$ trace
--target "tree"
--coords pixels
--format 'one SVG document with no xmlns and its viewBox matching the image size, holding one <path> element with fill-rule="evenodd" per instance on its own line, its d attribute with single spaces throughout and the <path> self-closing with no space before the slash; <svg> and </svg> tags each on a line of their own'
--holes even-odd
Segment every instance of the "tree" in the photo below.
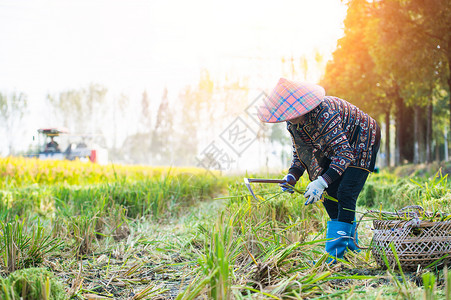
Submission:
<svg viewBox="0 0 451 300">
<path fill-rule="evenodd" d="M 371 21 L 373 16 L 372 5 L 364 0 L 354 0 L 348 2 L 348 12 L 344 22 L 345 26 L 344 37 L 339 40 L 337 44 L 337 49 L 334 51 L 332 60 L 327 63 L 325 75 L 321 81 L 321 85 L 325 87 L 327 94 L 337 96 L 347 100 L 354 104 L 376 118 L 383 115 L 385 116 L 384 121 L 386 125 L 385 138 L 386 142 L 390 140 L 390 117 L 392 110 L 392 102 L 387 100 L 387 96 L 392 88 L 392 81 L 390 77 L 380 75 L 376 70 L 376 65 L 370 53 L 370 48 L 372 47 L 373 33 L 370 29 Z M 390 150 L 389 143 L 385 142 L 385 148 L 386 160 L 385 164 L 389 166 Z"/>
<path fill-rule="evenodd" d="M 447 73 L 443 68 L 446 64 L 435 36 L 438 32 L 434 33 L 436 29 L 444 30 L 451 23 L 441 20 L 439 9 L 449 10 L 449 2 L 441 1 L 404 1 L 386 0 L 377 2 L 376 9 L 376 20 L 374 29 L 377 34 L 373 48 L 372 55 L 377 64 L 379 72 L 390 72 L 396 78 L 398 87 L 398 96 L 403 98 L 402 106 L 398 106 L 397 119 L 400 125 L 397 129 L 399 134 L 398 139 L 410 140 L 414 141 L 413 153 L 414 161 L 419 162 L 421 156 L 425 157 L 427 162 L 431 161 L 431 153 L 430 148 L 432 136 L 433 109 L 432 94 L 437 86 L 437 82 L 443 81 L 443 74 Z M 414 134 L 409 138 L 409 130 L 406 122 L 412 119 L 414 120 Z M 428 125 L 424 128 L 426 135 L 421 132 L 422 128 L 421 123 L 424 119 Z M 449 26 L 442 38 L 446 40 L 449 36 Z M 422 155 L 418 152 L 423 149 L 427 155 Z M 404 153 L 408 152 L 408 147 L 403 147 Z M 424 142 L 420 140 L 422 136 L 426 138 Z M 402 117 L 404 110 L 407 115 Z M 400 140 L 399 145 L 405 145 Z M 425 143 L 425 147 L 420 146 Z"/>
<path fill-rule="evenodd" d="M 152 130 L 150 102 L 148 95 L 145 90 L 142 95 L 141 104 L 139 128 L 138 129 L 140 141 L 141 151 L 142 152 L 141 156 L 143 157 L 142 162 L 145 163 L 152 163 L 151 155 L 152 157 L 152 137 L 153 133 Z M 165 88 L 165 94 L 167 91 Z"/>
<path fill-rule="evenodd" d="M 138 130 L 144 133 L 152 131 L 151 130 L 151 115 L 150 104 L 150 100 L 148 96 L 147 91 L 144 91 L 142 95 L 141 106 L 140 124 L 141 128 L 142 129 Z"/>
<path fill-rule="evenodd" d="M 124 140 L 129 136 L 130 132 L 130 128 L 129 124 L 130 120 L 130 116 L 133 112 L 126 108 L 133 107 L 131 103 L 130 98 L 125 94 L 121 93 L 120 95 L 110 99 L 111 103 L 109 105 L 109 123 L 111 124 L 110 129 L 110 134 L 112 138 L 111 144 L 111 148 L 109 150 L 109 158 L 114 162 L 119 161 L 124 159 L 125 152 L 124 145 L 128 145 L 128 143 L 124 143 Z M 128 124 L 125 126 L 122 124 Z"/>
<path fill-rule="evenodd" d="M 374 116 L 385 114 L 385 124 L 389 125 L 392 114 L 396 122 L 396 145 L 395 162 L 399 164 L 405 161 L 410 162 L 431 161 L 432 138 L 439 136 L 433 132 L 439 126 L 432 126 L 436 116 L 434 106 L 440 101 L 439 96 L 444 87 L 449 92 L 450 79 L 451 37 L 451 3 L 446 0 L 407 0 L 403 1 L 393 0 L 370 1 L 366 0 L 349 0 L 348 5 L 348 13 L 345 20 L 345 36 L 339 40 L 333 59 L 327 66 L 323 85 L 338 96 L 344 95 L 349 100 Z M 386 130 L 385 141 L 386 153 L 389 153 L 389 131 Z"/>
<path fill-rule="evenodd" d="M 79 89 L 78 90 L 74 89 L 62 92 L 55 96 L 48 94 L 47 98 L 51 106 L 54 109 L 58 119 L 62 122 L 62 125 L 72 130 L 77 132 L 97 134 L 103 132 L 104 117 L 106 109 L 106 103 L 105 98 L 107 91 L 106 87 L 96 84 L 90 84 L 87 88 Z"/>
<path fill-rule="evenodd" d="M 18 92 L 14 92 L 8 95 L 0 92 L 0 124 L 2 124 L 1 128 L 4 130 L 6 137 L 6 142 L 8 146 L 8 154 L 10 155 L 14 153 L 14 148 L 17 137 L 20 137 L 20 131 L 23 130 L 23 119 L 27 110 L 28 100 L 25 94 Z"/>
<path fill-rule="evenodd" d="M 422 55 L 423 61 L 430 70 L 433 76 L 429 76 L 426 80 L 432 80 L 433 84 L 438 83 L 437 88 L 445 87 L 448 92 L 449 108 L 451 111 L 451 97 L 449 97 L 451 90 L 451 2 L 448 0 L 431 0 L 427 1 L 421 0 L 412 0 L 407 2 L 405 7 L 406 13 L 403 19 L 413 28 L 412 32 L 414 32 L 417 38 L 415 47 L 416 51 Z M 449 115 L 450 121 L 448 125 L 451 126 L 451 114 Z"/>
<path fill-rule="evenodd" d="M 85 88 L 86 101 L 86 105 L 88 108 L 87 112 L 88 122 L 88 128 L 87 128 L 90 133 L 102 133 L 104 130 L 104 113 L 106 110 L 106 100 L 107 88 L 101 85 L 97 84 L 90 84 L 86 90 Z"/>
<path fill-rule="evenodd" d="M 151 151 L 153 155 L 155 162 L 162 164 L 172 164 L 173 156 L 172 142 L 173 138 L 173 113 L 170 109 L 168 95 L 168 91 L 165 87 L 162 97 L 157 114 L 155 126 L 152 134 L 151 147 Z"/>
</svg>

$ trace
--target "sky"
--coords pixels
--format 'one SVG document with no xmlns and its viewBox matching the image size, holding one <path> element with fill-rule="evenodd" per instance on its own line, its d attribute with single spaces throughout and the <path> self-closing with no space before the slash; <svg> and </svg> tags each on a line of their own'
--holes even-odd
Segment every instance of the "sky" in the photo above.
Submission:
<svg viewBox="0 0 451 300">
<path fill-rule="evenodd" d="M 309 54 L 315 49 L 331 53 L 342 33 L 346 7 L 340 0 L 254 1 L 232 0 L 228 1 L 202 0 L 183 1 L 179 0 L 155 1 L 133 0 L 124 1 L 106 0 L 0 0 L 0 89 L 5 90 L 20 90 L 40 93 L 84 86 L 92 82 L 98 82 L 112 88 L 127 90 L 149 86 L 173 85 L 182 87 L 198 79 L 200 69 L 205 68 L 217 73 L 221 72 L 221 62 L 257 58 L 268 60 L 279 60 L 282 55 L 286 56 L 303 53 Z"/>
<path fill-rule="evenodd" d="M 282 0 L 278 1 L 236 0 L 221 1 L 211 0 L 163 0 L 0 0 L 0 92 L 11 92 L 16 91 L 26 93 L 32 110 L 39 116 L 47 93 L 55 94 L 64 90 L 82 88 L 94 83 L 105 85 L 111 94 L 141 94 L 145 89 L 160 96 L 164 88 L 174 92 L 198 81 L 201 70 L 206 69 L 217 79 L 230 76 L 255 78 L 256 90 L 268 88 L 276 83 L 281 74 L 281 57 L 307 57 L 312 61 L 315 51 L 319 51 L 328 59 L 336 46 L 337 39 L 343 35 L 343 22 L 346 12 L 346 6 L 341 0 Z M 311 69 L 306 80 L 317 81 L 320 75 L 320 70 Z"/>
</svg>

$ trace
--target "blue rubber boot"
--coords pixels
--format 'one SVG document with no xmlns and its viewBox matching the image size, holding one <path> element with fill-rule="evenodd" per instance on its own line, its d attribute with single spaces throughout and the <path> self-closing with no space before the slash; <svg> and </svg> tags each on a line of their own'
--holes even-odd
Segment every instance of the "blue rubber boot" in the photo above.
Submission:
<svg viewBox="0 0 451 300">
<path fill-rule="evenodd" d="M 351 230 L 353 225 L 348 223 L 331 220 L 328 223 L 326 235 L 327 240 L 325 246 L 326 251 L 331 257 L 327 261 L 328 264 L 337 262 L 336 258 L 342 259 L 346 250 L 347 250 L 349 243 L 351 234 Z"/>
<path fill-rule="evenodd" d="M 356 229 L 357 223 L 355 220 L 352 224 L 351 231 L 351 237 L 354 239 L 349 239 L 348 248 L 351 251 L 359 252 L 361 251 L 360 248 L 357 247 L 358 243 L 358 234 L 355 229 Z"/>
<path fill-rule="evenodd" d="M 350 236 L 354 239 L 349 239 L 348 248 L 351 251 L 360 252 L 361 250 L 361 249 L 357 247 L 358 243 L 358 234 L 355 230 L 357 225 L 357 223 L 354 219 L 354 221 L 352 224 L 351 232 Z M 331 219 L 331 221 L 338 221 L 338 219 Z"/>
</svg>

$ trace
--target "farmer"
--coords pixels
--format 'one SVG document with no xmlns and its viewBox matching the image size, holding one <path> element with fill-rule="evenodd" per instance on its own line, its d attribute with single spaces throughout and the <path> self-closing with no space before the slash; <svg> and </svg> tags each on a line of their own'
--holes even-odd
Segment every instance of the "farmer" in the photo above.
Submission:
<svg viewBox="0 0 451 300">
<path fill-rule="evenodd" d="M 51 138 L 50 142 L 46 144 L 45 152 L 59 152 L 59 146 L 57 142 L 55 141 L 53 136 L 49 137 Z"/>
<path fill-rule="evenodd" d="M 332 257 L 328 261 L 335 263 L 337 258 L 342 258 L 346 250 L 358 251 L 358 239 L 355 233 L 355 215 L 356 201 L 370 172 L 374 171 L 376 155 L 379 149 L 380 141 L 380 128 L 375 120 L 355 106 L 344 100 L 330 96 L 325 96 L 325 90 L 320 86 L 308 83 L 292 81 L 281 78 L 275 88 L 258 109 L 258 116 L 261 121 L 269 123 L 286 122 L 292 140 L 293 154 L 292 163 L 284 180 L 293 187 L 306 170 L 310 180 L 304 195 L 306 199 L 305 205 L 314 203 L 321 199 L 324 192 L 339 201 L 324 199 L 323 204 L 331 220 L 327 224 L 325 251 Z M 281 185 L 283 191 L 293 193 L 289 186 Z"/>
</svg>

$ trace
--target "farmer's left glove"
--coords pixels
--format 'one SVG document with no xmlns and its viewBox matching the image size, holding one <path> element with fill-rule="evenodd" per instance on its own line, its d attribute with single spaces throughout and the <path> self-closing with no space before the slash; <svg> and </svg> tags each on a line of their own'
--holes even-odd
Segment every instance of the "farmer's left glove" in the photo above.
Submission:
<svg viewBox="0 0 451 300">
<path fill-rule="evenodd" d="M 307 200 L 304 205 L 310 205 L 308 204 L 314 203 L 321 199 L 321 197 L 324 191 L 328 186 L 327 182 L 320 176 L 319 178 L 313 181 L 307 186 L 306 191 L 303 196 L 308 199 Z"/>
</svg>

